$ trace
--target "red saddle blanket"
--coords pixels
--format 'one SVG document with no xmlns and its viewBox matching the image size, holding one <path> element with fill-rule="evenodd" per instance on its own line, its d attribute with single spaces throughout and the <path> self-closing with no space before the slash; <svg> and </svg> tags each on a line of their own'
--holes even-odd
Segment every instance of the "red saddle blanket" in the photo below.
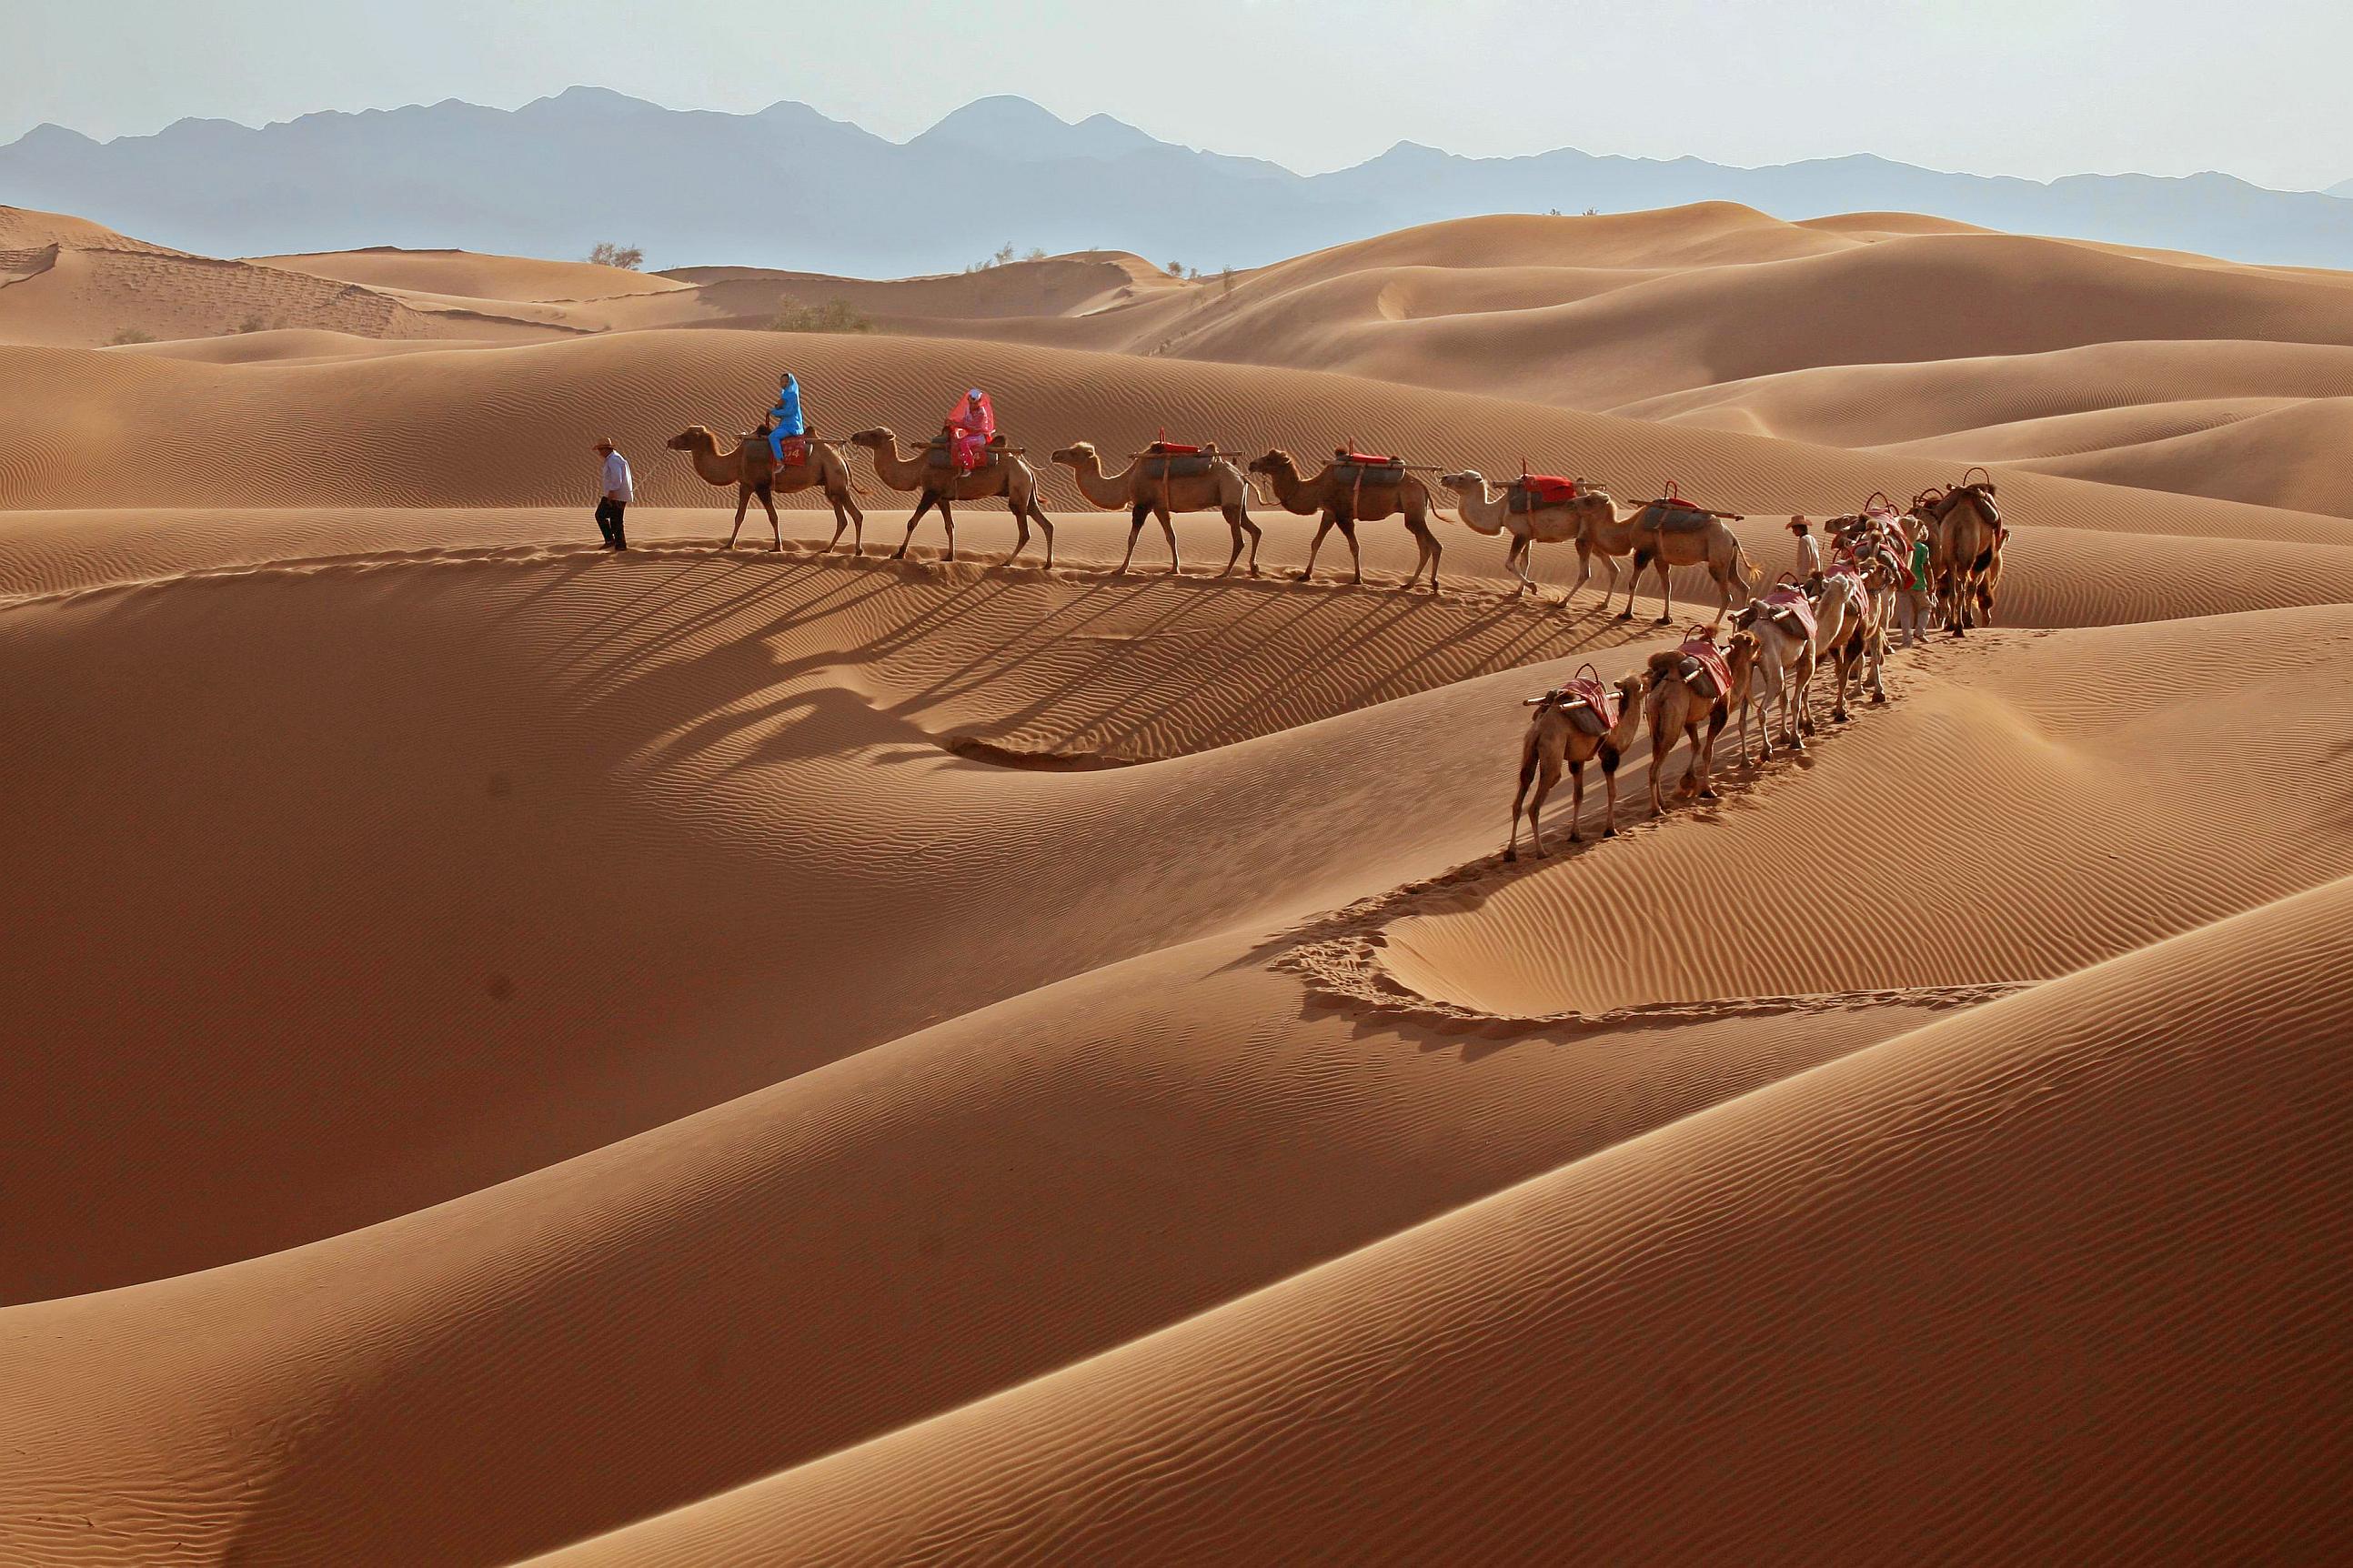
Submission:
<svg viewBox="0 0 2353 1568">
<path fill-rule="evenodd" d="M 1776 619 L 1781 621 L 1787 630 L 1799 631 L 1810 640 L 1817 634 L 1817 624 L 1812 605 L 1802 594 L 1793 589 L 1782 588 L 1767 595 L 1764 602 Z"/>
<path fill-rule="evenodd" d="M 789 466 L 798 466 L 807 461 L 809 443 L 806 437 L 789 437 L 780 440 L 777 447 L 782 464 Z"/>
<path fill-rule="evenodd" d="M 1351 465 L 1374 468 L 1398 466 L 1402 460 L 1393 456 L 1367 454 L 1350 451 L 1339 461 Z"/>
<path fill-rule="evenodd" d="M 1200 454 L 1204 449 L 1201 446 L 1173 443 L 1157 439 L 1149 444 L 1146 449 L 1148 456 L 1192 456 Z"/>
<path fill-rule="evenodd" d="M 1514 483 L 1514 488 L 1529 494 L 1538 505 L 1556 505 L 1577 500 L 1580 493 L 1580 488 L 1575 479 L 1553 475 L 1529 474 L 1521 476 Z"/>
<path fill-rule="evenodd" d="M 1715 683 L 1711 697 L 1721 697 L 1732 689 L 1732 678 L 1723 650 L 1711 641 L 1704 638 L 1694 638 L 1682 645 L 1678 651 L 1683 658 L 1697 661 Z"/>
<path fill-rule="evenodd" d="M 1555 694 L 1556 702 L 1579 728 L 1591 734 L 1605 733 L 1615 725 L 1620 715 L 1620 700 L 1617 691 L 1592 678 L 1574 678 L 1563 684 Z"/>
</svg>

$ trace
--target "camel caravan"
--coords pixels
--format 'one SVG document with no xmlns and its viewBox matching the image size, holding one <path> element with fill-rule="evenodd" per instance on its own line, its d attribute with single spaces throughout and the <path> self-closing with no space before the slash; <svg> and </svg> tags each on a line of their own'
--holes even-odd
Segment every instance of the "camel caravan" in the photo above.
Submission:
<svg viewBox="0 0 2353 1568">
<path fill-rule="evenodd" d="M 1566 606 L 1591 579 L 1597 555 L 1607 572 L 1602 602 L 1614 598 L 1624 560 L 1627 598 L 1617 618 L 1630 621 L 1643 574 L 1655 571 L 1662 607 L 1657 625 L 1674 624 L 1673 569 L 1699 569 L 1716 592 L 1715 625 L 1754 597 L 1760 577 L 1732 526 L 1746 519 L 1694 503 L 1669 479 L 1658 498 L 1625 506 L 1584 479 L 1524 472 L 1498 488 L 1477 469 L 1444 470 L 1343 445 L 1311 472 L 1281 447 L 1242 463 L 1213 444 L 1174 444 L 1163 433 L 1112 472 L 1092 443 L 1078 442 L 1051 452 L 1090 506 L 1130 515 L 1128 544 L 1114 576 L 1130 570 L 1145 521 L 1156 521 L 1169 551 L 1169 574 L 1181 571 L 1174 516 L 1213 511 L 1228 524 L 1231 547 L 1220 578 L 1240 567 L 1256 578 L 1262 531 L 1249 508 L 1260 483 L 1285 512 L 1318 520 L 1300 581 L 1311 581 L 1325 539 L 1336 529 L 1350 551 L 1350 584 L 1364 582 L 1357 526 L 1397 517 L 1417 546 L 1416 567 L 1399 586 L 1439 588 L 1442 546 L 1430 524 L 1446 504 L 1472 532 L 1510 538 L 1504 563 L 1521 595 L 1540 593 L 1529 568 L 1536 543 L 1574 544 L 1579 572 L 1558 603 Z M 998 429 L 988 395 L 971 388 L 933 437 L 909 452 L 887 426 L 829 440 L 807 429 L 795 377 L 781 376 L 778 400 L 757 428 L 725 447 L 709 427 L 693 426 L 669 439 L 707 483 L 737 489 L 735 521 L 723 549 L 733 549 L 751 500 L 761 501 L 777 550 L 782 548 L 775 495 L 821 490 L 837 517 L 830 550 L 847 531 L 860 552 L 864 517 L 842 447 L 864 448 L 881 484 L 917 498 L 894 558 L 904 558 L 923 519 L 936 509 L 945 532 L 945 559 L 955 560 L 955 502 L 1002 500 L 1018 530 L 1008 565 L 1026 552 L 1033 522 L 1043 539 L 1045 566 L 1053 565 L 1054 527 L 1040 503 L 1039 473 Z M 1863 615 L 1895 616 L 1909 645 L 1934 617 L 1957 636 L 1991 619 L 2005 535 L 1989 476 L 1974 468 L 1951 488 L 1920 493 L 1905 511 L 1876 492 L 1859 511 L 1822 524 L 1866 590 L 1876 574 L 1881 598 L 1834 604 L 1831 626 L 1841 634 Z M 1853 659 L 1865 659 L 1876 692 L 1883 637 L 1833 653 L 1842 689 Z"/>
<path fill-rule="evenodd" d="M 1991 477 L 1974 468 L 1951 488 L 1922 492 L 1902 511 L 1878 492 L 1857 512 L 1822 521 L 1832 555 L 1825 567 L 1809 518 L 1790 519 L 1805 575 L 1785 574 L 1768 588 L 1755 581 L 1736 542 L 1728 558 L 1733 582 L 1709 565 L 1726 599 L 1715 624 L 1691 626 L 1678 647 L 1651 654 L 1643 667 L 1608 687 L 1588 664 L 1563 685 L 1525 701 L 1534 710 L 1524 737 L 1504 860 L 1517 860 L 1523 814 L 1534 856 L 1545 855 L 1539 815 L 1565 767 L 1572 783 L 1570 842 L 1580 842 L 1585 763 L 1599 762 L 1607 797 L 1603 837 L 1616 832 L 1616 773 L 1641 731 L 1651 742 L 1650 809 L 1659 816 L 1678 744 L 1689 749 L 1675 798 L 1712 802 L 1715 743 L 1736 718 L 1738 764 L 1752 770 L 1772 756 L 1776 728 L 1786 749 L 1801 752 L 1816 728 L 1810 710 L 1817 678 L 1826 679 L 1831 722 L 1849 721 L 1849 695 L 1867 692 L 1873 705 L 1888 701 L 1883 668 L 1895 630 L 1909 647 L 1938 620 L 1956 637 L 1991 623 L 2007 528 L 2000 521 Z M 1526 539 L 1578 540 L 1581 555 L 1598 528 L 1572 533 L 1557 516 L 1538 523 L 1538 506 L 1563 509 L 1572 498 L 1531 487 L 1530 504 L 1514 514 L 1474 471 L 1440 480 L 1476 505 L 1493 532 L 1518 515 Z M 1700 546 L 1687 541 L 1680 555 L 1699 564 Z M 1748 739 L 1753 710 L 1758 748 L 1752 758 Z M 1682 503 L 1670 486 L 1669 498 L 1644 510 Z M 1656 559 L 1666 536 L 1662 529 L 1647 559 Z M 1638 576 L 1647 557 L 1638 546 L 1634 552 Z M 1704 533 L 1701 524 L 1686 524 L 1685 536 Z"/>
</svg>

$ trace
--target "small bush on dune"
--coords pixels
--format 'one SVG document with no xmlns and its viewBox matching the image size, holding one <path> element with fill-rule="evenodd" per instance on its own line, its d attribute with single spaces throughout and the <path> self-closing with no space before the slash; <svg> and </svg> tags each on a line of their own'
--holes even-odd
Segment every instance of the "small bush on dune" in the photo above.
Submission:
<svg viewBox="0 0 2353 1568">
<path fill-rule="evenodd" d="M 158 341 L 154 336 L 138 329 L 127 327 L 119 331 L 111 341 L 111 346 L 122 346 L 152 343 Z"/>
<path fill-rule="evenodd" d="M 779 311 L 768 324 L 768 330 L 777 331 L 832 333 L 869 333 L 874 331 L 872 321 L 853 310 L 846 300 L 837 298 L 820 306 L 806 306 L 788 295 L 779 300 Z"/>
<path fill-rule="evenodd" d="M 630 270 L 639 269 L 645 258 L 642 248 L 635 246 L 621 246 L 612 241 L 596 243 L 586 259 L 590 264 Z"/>
</svg>

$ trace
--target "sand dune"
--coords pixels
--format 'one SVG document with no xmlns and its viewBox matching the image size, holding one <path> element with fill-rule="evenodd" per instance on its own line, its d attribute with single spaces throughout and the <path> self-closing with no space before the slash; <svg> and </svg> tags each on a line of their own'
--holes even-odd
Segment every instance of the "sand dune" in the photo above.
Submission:
<svg viewBox="0 0 2353 1568">
<path fill-rule="evenodd" d="M 1 213 L 0 426 L 0 1562 L 1437 1561 L 1859 1559 L 2341 1556 L 2346 1378 L 2329 1310 L 2347 1268 L 2341 1021 L 2348 1006 L 2353 550 L 2339 453 L 2353 397 L 2353 290 L 2341 277 L 1988 233 L 1902 213 L 1786 223 L 1721 203 L 1662 213 L 1437 224 L 1197 284 L 1112 252 L 888 282 L 710 267 L 658 279 L 565 262 L 391 249 L 216 262 L 49 214 Z M 865 550 L 826 553 L 831 515 L 791 497 L 784 548 L 718 552 L 733 505 L 661 444 L 684 424 L 749 425 L 788 366 L 820 430 L 928 430 L 976 383 L 1033 460 L 1078 437 L 1119 455 L 1160 434 L 1313 456 L 1344 441 L 1504 476 L 1527 460 L 1644 499 L 1668 481 L 1722 509 L 1765 575 L 1790 563 L 1785 522 L 1994 467 L 2010 535 L 1998 626 L 1896 656 L 1891 701 L 1757 771 L 1720 752 L 1721 801 L 1647 816 L 1648 748 L 1627 758 L 1619 837 L 1501 864 L 1525 698 L 1589 663 L 1611 678 L 1681 633 L 1567 587 L 1574 551 L 1537 546 L 1538 597 L 1514 597 L 1501 542 L 1441 520 L 1446 591 L 1398 594 L 1414 552 L 1395 521 L 1363 527 L 1366 587 L 1295 581 L 1314 524 L 1260 500 L 1265 575 L 1219 579 L 1227 529 L 1198 516 L 1113 577 L 1130 530 L 1050 470 L 1056 568 L 985 502 L 892 563 L 909 508 L 858 454 Z M 590 438 L 609 433 L 637 469 L 628 555 L 592 548 Z M 871 315 L 876 335 L 759 331 L 783 293 Z M 1714 608 L 1683 574 L 1677 622 Z"/>
<path fill-rule="evenodd" d="M 2348 1528 L 2334 1481 L 2350 1458 L 2332 1405 L 2342 1380 L 2320 1294 L 2348 1268 L 2341 1031 L 2311 993 L 2353 962 L 2344 934 L 2353 894 L 2342 882 L 1795 1078 L 1507 1193 L 1095 1362 L 552 1559 L 570 1563 L 877 1562 L 985 1551 L 997 1560 L 1550 1556 L 1565 1538 L 1611 1560 L 1906 1554 L 1929 1539 L 1971 1557 L 2197 1556 L 2205 1542 L 2263 1556 L 2329 1556 Z"/>
</svg>

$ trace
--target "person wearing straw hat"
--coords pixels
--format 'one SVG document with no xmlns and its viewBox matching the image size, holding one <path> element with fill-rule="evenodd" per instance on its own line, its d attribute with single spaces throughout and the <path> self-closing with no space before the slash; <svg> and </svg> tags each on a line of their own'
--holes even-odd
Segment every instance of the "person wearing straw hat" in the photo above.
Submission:
<svg viewBox="0 0 2353 1568">
<path fill-rule="evenodd" d="M 597 439 L 594 447 L 601 458 L 599 497 L 594 516 L 604 539 L 603 548 L 617 551 L 626 550 L 625 512 L 634 494 L 629 466 L 609 437 Z"/>
<path fill-rule="evenodd" d="M 1800 584 L 1807 583 L 1822 573 L 1822 560 L 1819 542 L 1811 533 L 1807 519 L 1801 516 L 1792 518 L 1788 525 L 1797 541 L 1797 564 L 1794 575 Z"/>
</svg>

